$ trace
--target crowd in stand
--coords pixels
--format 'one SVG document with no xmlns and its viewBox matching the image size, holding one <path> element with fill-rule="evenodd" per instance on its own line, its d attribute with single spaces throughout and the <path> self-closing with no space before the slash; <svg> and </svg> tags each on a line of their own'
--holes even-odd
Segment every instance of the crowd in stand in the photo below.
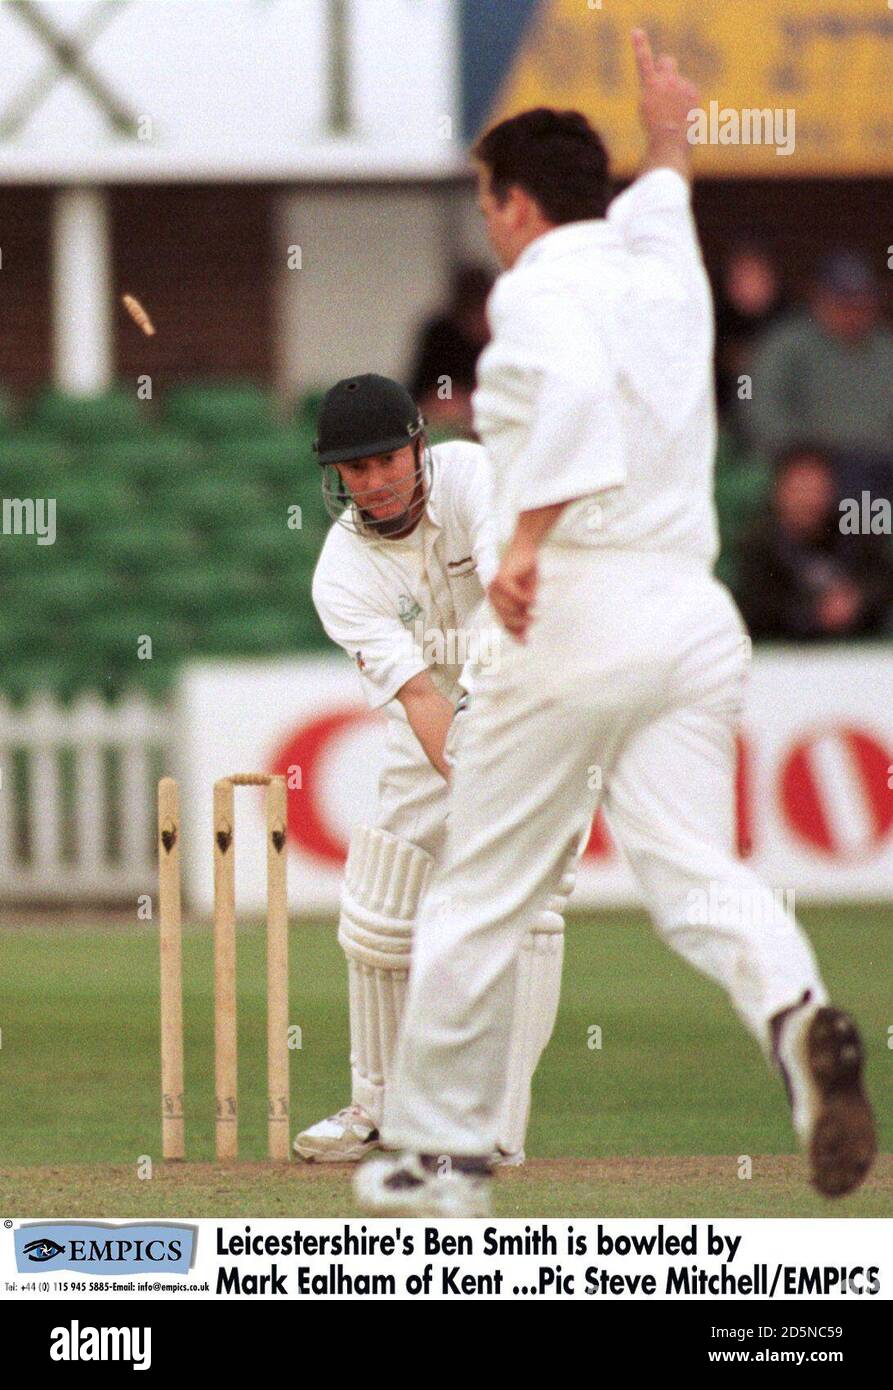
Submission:
<svg viewBox="0 0 893 1390">
<path fill-rule="evenodd" d="M 755 639 L 812 641 L 893 635 L 893 333 L 884 320 L 882 287 L 867 260 L 852 251 L 840 250 L 823 258 L 802 302 L 789 295 L 773 251 L 757 239 L 744 239 L 730 247 L 716 278 L 716 378 L 720 433 L 717 481 L 724 552 L 719 571 L 732 587 Z M 487 339 L 485 304 L 492 280 L 483 268 L 465 265 L 455 273 L 449 306 L 422 328 L 409 384 L 435 430 L 470 432 L 475 361 Z M 735 498 L 732 508 L 723 509 L 722 496 Z"/>
</svg>

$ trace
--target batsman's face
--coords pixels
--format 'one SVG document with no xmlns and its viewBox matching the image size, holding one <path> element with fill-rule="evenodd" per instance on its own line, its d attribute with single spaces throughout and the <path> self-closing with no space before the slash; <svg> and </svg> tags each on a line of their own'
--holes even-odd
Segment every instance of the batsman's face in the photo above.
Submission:
<svg viewBox="0 0 893 1390">
<path fill-rule="evenodd" d="M 357 506 L 375 521 L 385 521 L 393 519 L 408 511 L 413 500 L 418 480 L 418 471 L 414 445 L 408 445 L 396 451 L 339 464 L 338 469 Z"/>
</svg>

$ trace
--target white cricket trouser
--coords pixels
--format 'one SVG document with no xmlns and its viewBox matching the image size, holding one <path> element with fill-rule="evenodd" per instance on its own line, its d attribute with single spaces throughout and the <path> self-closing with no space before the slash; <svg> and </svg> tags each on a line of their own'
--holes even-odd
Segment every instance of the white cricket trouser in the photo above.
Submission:
<svg viewBox="0 0 893 1390">
<path fill-rule="evenodd" d="M 731 597 L 700 562 L 654 554 L 547 547 L 542 554 L 537 615 L 526 646 L 504 639 L 499 663 L 480 675 L 460 729 L 444 857 L 429 885 L 416 928 L 409 998 L 382 1130 L 385 1145 L 432 1153 L 479 1155 L 491 1152 L 503 1090 L 517 955 L 532 918 L 549 895 L 580 822 L 603 802 L 613 832 L 637 877 L 657 929 L 673 949 L 724 987 L 744 1022 L 767 1049 L 768 1019 L 809 992 L 819 1001 L 826 999 L 811 947 L 794 919 L 733 851 L 735 739 L 747 662 L 747 641 Z"/>
<path fill-rule="evenodd" d="M 378 809 L 374 823 L 377 827 L 418 846 L 438 860 L 443 850 L 448 803 L 448 785 L 426 757 L 408 721 L 388 718 L 386 733 L 386 760 L 380 776 L 378 788 Z"/>
</svg>

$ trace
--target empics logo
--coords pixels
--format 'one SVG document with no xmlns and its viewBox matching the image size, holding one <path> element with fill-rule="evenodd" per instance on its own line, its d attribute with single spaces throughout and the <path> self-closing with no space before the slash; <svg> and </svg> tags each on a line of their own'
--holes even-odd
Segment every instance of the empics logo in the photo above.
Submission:
<svg viewBox="0 0 893 1390">
<path fill-rule="evenodd" d="M 144 1273 L 148 1270 L 185 1274 L 191 1266 L 195 1242 L 194 1228 L 174 1223 L 133 1223 L 121 1225 L 72 1221 L 22 1225 L 14 1234 L 17 1271 L 26 1272 L 36 1264 L 55 1270 L 72 1270 L 93 1274 L 119 1274 Z"/>
<path fill-rule="evenodd" d="M 132 1370 L 141 1371 L 151 1367 L 151 1327 L 102 1327 L 82 1326 L 75 1319 L 67 1326 L 53 1327 L 50 1336 L 50 1358 L 54 1361 L 117 1361 L 130 1363 Z"/>
</svg>

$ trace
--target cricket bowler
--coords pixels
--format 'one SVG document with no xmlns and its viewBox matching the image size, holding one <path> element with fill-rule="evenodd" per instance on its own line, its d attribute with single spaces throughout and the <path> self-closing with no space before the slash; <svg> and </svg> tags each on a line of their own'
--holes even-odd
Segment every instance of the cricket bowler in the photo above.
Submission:
<svg viewBox="0 0 893 1390">
<path fill-rule="evenodd" d="M 500 563 L 488 599 L 509 635 L 497 668 L 478 671 L 457 733 L 445 851 L 419 912 L 404 1025 L 385 1103 L 383 1146 L 356 1174 L 360 1208 L 379 1215 L 487 1215 L 521 943 L 559 882 L 564 851 L 576 825 L 600 803 L 641 887 L 655 926 L 668 945 L 725 989 L 734 1008 L 782 1074 L 816 1189 L 829 1197 L 849 1192 L 866 1177 L 875 1149 L 873 1117 L 862 1083 L 862 1047 L 853 1019 L 829 1003 L 812 950 L 798 923 L 733 851 L 735 735 L 741 709 L 749 643 L 733 600 L 711 572 L 718 548 L 711 484 L 716 440 L 711 297 L 691 211 L 687 116 L 699 98 L 669 55 L 655 61 L 643 31 L 633 33 L 647 149 L 642 175 L 608 206 L 608 159 L 600 138 L 580 114 L 540 109 L 503 121 L 478 144 L 481 209 L 504 271 L 488 304 L 493 338 L 479 362 L 474 421 L 492 467 Z"/>
<path fill-rule="evenodd" d="M 322 548 L 313 583 L 313 599 L 327 634 L 355 662 L 369 706 L 387 713 L 386 762 L 380 779 L 378 820 L 353 830 L 344 879 L 338 935 L 348 963 L 352 1103 L 297 1135 L 292 1147 L 309 1161 L 357 1161 L 378 1145 L 383 1105 L 404 1006 L 415 920 L 432 866 L 442 853 L 447 807 L 450 732 L 463 694 L 463 665 L 496 665 L 504 636 L 499 627 L 478 631 L 474 618 L 497 566 L 485 455 L 481 445 L 459 441 L 429 447 L 419 407 L 401 384 L 371 373 L 342 380 L 327 393 L 320 410 L 317 449 L 326 504 L 335 521 Z M 506 1086 L 493 1141 L 494 1162 L 523 1163 L 532 1074 L 553 1029 L 560 989 L 565 903 L 572 889 L 580 824 L 556 890 L 529 921 L 505 1040 Z"/>
</svg>

